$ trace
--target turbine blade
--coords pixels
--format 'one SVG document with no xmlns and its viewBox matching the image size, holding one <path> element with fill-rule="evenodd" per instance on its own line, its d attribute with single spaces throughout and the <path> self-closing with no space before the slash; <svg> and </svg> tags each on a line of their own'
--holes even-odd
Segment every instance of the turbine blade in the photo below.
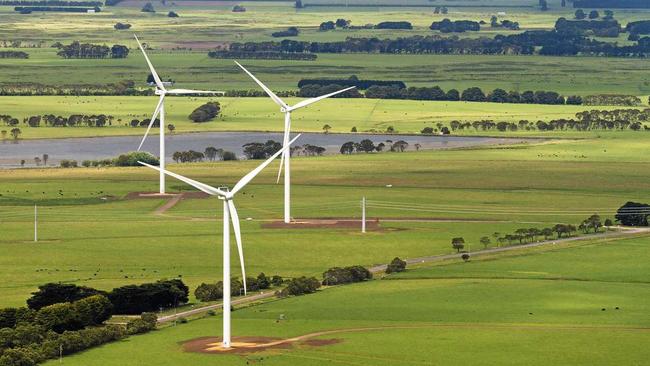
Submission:
<svg viewBox="0 0 650 366">
<path fill-rule="evenodd" d="M 354 86 L 350 87 L 321 96 L 305 100 L 300 102 L 295 105 L 290 107 L 289 110 L 295 110 L 309 105 L 319 101 L 344 92 L 355 88 Z"/>
<path fill-rule="evenodd" d="M 232 200 L 228 200 L 227 202 L 234 231 L 239 257 L 242 275 L 244 288 L 244 294 L 247 295 L 246 276 L 244 262 L 243 249 L 241 236 L 241 232 L 239 218 L 236 208 Z"/>
<path fill-rule="evenodd" d="M 161 80 L 155 70 L 146 53 L 139 40 L 135 34 L 134 33 L 134 38 L 135 38 L 145 58 L 153 77 L 158 88 L 162 90 L 166 90 Z"/>
<path fill-rule="evenodd" d="M 284 161 L 284 154 L 281 154 L 281 159 L 279 167 L 278 175 L 277 177 L 276 184 L 279 184 L 283 169 Z"/>
<path fill-rule="evenodd" d="M 280 149 L 268 159 L 252 171 L 245 175 L 233 188 L 231 192 L 232 195 L 236 194 L 240 190 L 247 184 L 267 166 L 276 158 L 290 147 L 293 142 L 297 140 L 301 136 L 299 134 L 285 146 Z"/>
<path fill-rule="evenodd" d="M 165 94 L 161 95 L 158 103 L 154 112 L 151 120 L 144 135 L 138 148 L 137 151 L 140 151 L 150 130 L 154 123 L 159 113 L 164 100 L 164 95 Z"/>
<path fill-rule="evenodd" d="M 236 61 L 234 62 L 253 79 L 269 96 L 273 101 L 281 107 L 287 109 L 288 105 L 285 103 L 275 94 L 266 86 L 251 73 L 249 71 Z"/>
<path fill-rule="evenodd" d="M 168 94 L 176 94 L 174 95 L 181 94 L 225 94 L 225 92 L 221 91 L 207 91 L 201 90 L 181 89 L 172 89 L 165 92 Z"/>
<path fill-rule="evenodd" d="M 137 162 L 142 165 L 146 166 L 155 170 L 162 171 L 163 173 L 173 177 L 186 183 L 208 194 L 212 195 L 216 195 L 224 197 L 227 196 L 227 193 L 219 189 L 183 176 L 160 168 L 140 161 Z"/>
</svg>

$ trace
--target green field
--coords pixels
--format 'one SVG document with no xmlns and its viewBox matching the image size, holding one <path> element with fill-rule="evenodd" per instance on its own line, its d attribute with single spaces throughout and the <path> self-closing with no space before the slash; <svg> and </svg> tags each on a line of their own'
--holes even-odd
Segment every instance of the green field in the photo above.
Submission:
<svg viewBox="0 0 650 366">
<path fill-rule="evenodd" d="M 329 124 L 333 133 L 349 133 L 354 126 L 360 132 L 384 133 L 390 126 L 399 134 L 419 134 L 424 127 L 438 128 L 437 123 L 448 125 L 452 120 L 469 121 L 488 120 L 516 122 L 526 120 L 532 121 L 575 118 L 576 113 L 592 109 L 614 109 L 618 107 L 555 106 L 528 104 L 514 104 L 365 99 L 329 99 L 294 113 L 292 117 L 292 130 L 296 132 L 323 132 L 323 125 Z M 106 114 L 114 117 L 111 125 L 99 128 L 91 127 L 47 127 L 41 121 L 41 127 L 33 128 L 22 122 L 20 139 L 107 136 L 130 135 L 144 135 L 145 127 L 130 127 L 129 122 L 133 119 L 143 120 L 151 117 L 158 97 L 63 97 L 45 96 L 41 97 L 0 97 L 3 113 L 22 120 L 28 116 L 51 114 L 68 117 L 73 114 Z M 183 98 L 167 97 L 166 102 L 166 124 L 175 124 L 175 133 L 218 131 L 270 131 L 281 132 L 283 128 L 283 117 L 277 106 L 268 98 Z M 644 137 L 644 132 L 580 131 L 555 131 L 541 132 L 537 130 L 512 132 L 487 131 L 469 129 L 453 133 L 463 135 L 528 136 L 576 138 L 591 138 L 599 136 L 622 135 L 635 139 Z M 193 110 L 208 101 L 219 101 L 222 109 L 219 118 L 205 123 L 193 123 L 188 117 Z M 294 104 L 301 99 L 295 98 L 285 98 L 286 103 Z M 157 127 L 150 132 L 157 135 Z M 5 131 L 11 127 L 0 126 Z"/>
<path fill-rule="evenodd" d="M 218 334 L 219 318 L 202 319 L 111 345 L 65 359 L 66 364 L 81 365 L 101 359 L 101 365 L 136 365 L 147 361 L 166 366 L 180 363 L 205 364 L 243 364 L 257 361 L 272 365 L 308 364 L 318 365 L 330 362 L 371 366 L 379 362 L 397 362 L 408 365 L 436 364 L 445 365 L 469 364 L 532 365 L 578 365 L 611 364 L 642 365 L 649 355 L 646 349 L 635 344 L 649 341 L 646 298 L 649 294 L 646 238 L 552 250 L 537 250 L 521 256 L 438 266 L 413 270 L 386 280 L 325 290 L 318 294 L 255 306 L 234 312 L 235 334 L 287 337 L 325 330 L 342 330 L 319 338 L 338 339 L 340 343 L 322 347 L 301 346 L 292 350 L 272 351 L 244 356 L 205 355 L 181 352 L 180 343 L 194 338 Z M 513 269 L 527 269 L 511 279 L 495 277 L 494 269 L 501 273 L 508 273 Z M 550 269 L 560 277 L 552 281 L 531 273 Z M 278 324 L 273 321 L 283 313 L 287 320 Z M 375 327 L 384 329 L 349 331 L 365 327 Z M 624 264 L 619 261 L 621 251 L 626 253 Z M 456 278 L 455 273 L 465 273 L 464 277 Z M 115 357 L 116 353 L 130 357 Z"/>
</svg>

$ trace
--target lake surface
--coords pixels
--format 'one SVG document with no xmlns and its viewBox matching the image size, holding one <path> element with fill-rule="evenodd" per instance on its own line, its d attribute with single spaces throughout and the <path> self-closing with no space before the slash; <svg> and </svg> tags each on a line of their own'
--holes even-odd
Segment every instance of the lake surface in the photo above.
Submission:
<svg viewBox="0 0 650 366">
<path fill-rule="evenodd" d="M 25 166 L 35 166 L 34 157 L 41 157 L 44 153 L 49 155 L 48 165 L 57 165 L 61 159 L 77 160 L 80 164 L 82 160 L 95 160 L 115 157 L 122 153 L 136 150 L 142 137 L 137 136 L 49 139 L 6 141 L 0 143 L 0 166 L 5 167 L 20 166 L 20 160 L 25 159 Z M 376 144 L 390 140 L 394 142 L 400 140 L 406 141 L 409 145 L 408 150 L 413 150 L 416 143 L 420 144 L 422 149 L 440 149 L 488 145 L 520 143 L 529 140 L 522 138 L 463 137 L 455 136 L 395 135 L 354 133 L 344 134 L 304 133 L 296 143 L 300 145 L 309 144 L 326 147 L 326 154 L 338 154 L 341 145 L 349 141 L 358 142 L 364 139 L 370 139 Z M 242 145 L 253 142 L 265 142 L 269 140 L 282 141 L 282 133 L 248 132 L 203 132 L 205 133 L 166 134 L 166 155 L 170 162 L 172 154 L 176 151 L 193 150 L 203 152 L 205 148 L 211 146 L 234 152 L 239 156 L 243 155 Z M 158 135 L 148 136 L 142 150 L 158 155 Z"/>
</svg>

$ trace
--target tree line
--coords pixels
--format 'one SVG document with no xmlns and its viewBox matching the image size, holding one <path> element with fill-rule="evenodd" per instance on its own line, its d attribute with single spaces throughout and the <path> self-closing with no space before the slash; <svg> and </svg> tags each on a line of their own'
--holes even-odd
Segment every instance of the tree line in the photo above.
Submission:
<svg viewBox="0 0 650 366">
<path fill-rule="evenodd" d="M 344 88 L 353 86 L 360 90 L 365 90 L 372 86 L 394 86 L 402 89 L 407 87 L 403 81 L 397 80 L 375 80 L 359 79 L 356 75 L 352 75 L 346 79 L 300 79 L 297 85 L 299 89 L 307 85 L 328 86 L 334 84 Z"/>
<path fill-rule="evenodd" d="M 234 50 L 223 50 L 211 51 L 208 53 L 208 57 L 218 59 L 257 59 L 280 60 L 312 61 L 317 59 L 317 55 L 310 53 L 290 53 L 275 51 L 250 51 Z"/>
<path fill-rule="evenodd" d="M 22 14 L 30 14 L 35 11 L 42 12 L 61 12 L 82 13 L 86 13 L 90 10 L 96 12 L 100 12 L 101 8 L 97 6 L 93 8 L 73 7 L 68 7 L 38 6 L 16 6 L 13 10 Z"/>
<path fill-rule="evenodd" d="M 108 293 L 88 287 L 69 284 L 51 283 L 40 286 L 27 301 L 27 307 L 0 309 L 0 365 L 9 365 L 32 366 L 47 360 L 74 353 L 106 343 L 124 338 L 128 335 L 142 333 L 155 329 L 157 321 L 156 315 L 151 313 L 142 313 L 141 317 L 129 321 L 126 325 L 104 324 L 114 313 L 120 312 L 120 308 L 138 307 L 155 307 L 154 311 L 160 310 L 156 305 L 169 306 L 187 301 L 187 287 L 179 280 L 168 280 L 151 284 L 133 285 L 117 288 Z"/>
<path fill-rule="evenodd" d="M 650 3 L 645 0 L 574 0 L 573 3 L 574 8 L 640 8 L 650 8 Z"/>
<path fill-rule="evenodd" d="M 15 59 L 27 59 L 29 58 L 29 54 L 25 52 L 21 51 L 0 51 L 0 59 L 14 58 Z"/>
<path fill-rule="evenodd" d="M 128 95 L 152 95 L 153 91 L 149 89 L 140 90 L 135 88 L 134 82 L 130 80 L 125 80 L 120 82 L 105 84 L 86 84 L 64 85 L 48 85 L 37 83 L 28 83 L 20 82 L 0 84 L 0 95 L 26 96 L 35 95 L 57 95 L 80 96 Z"/>
<path fill-rule="evenodd" d="M 298 28 L 294 26 L 290 26 L 286 30 L 274 32 L 270 35 L 275 38 L 284 37 L 293 37 L 298 36 L 300 32 Z"/>
<path fill-rule="evenodd" d="M 246 277 L 246 291 L 256 291 L 269 289 L 272 287 L 278 287 L 283 285 L 284 280 L 281 276 L 277 275 L 269 277 L 262 273 L 260 273 L 257 277 Z M 199 301 L 205 302 L 221 300 L 223 297 L 223 281 L 218 281 L 217 283 L 211 284 L 202 283 L 195 289 L 194 294 Z M 236 278 L 231 278 L 230 295 L 233 296 L 242 296 L 244 291 L 244 286 L 242 281 L 235 277 Z"/>
<path fill-rule="evenodd" d="M 83 44 L 78 41 L 75 41 L 68 45 L 62 45 L 57 53 L 57 55 L 67 59 L 73 58 L 90 59 L 117 58 L 126 58 L 129 53 L 129 48 L 123 45 L 114 45 L 111 47 L 104 45 L 99 45 L 84 43 Z"/>
<path fill-rule="evenodd" d="M 511 131 L 525 131 L 536 130 L 543 131 L 566 130 L 586 131 L 591 130 L 612 130 L 616 129 L 623 130 L 627 129 L 637 131 L 642 129 L 647 130 L 642 123 L 650 120 L 650 109 L 641 110 L 635 109 L 619 109 L 615 110 L 589 110 L 576 113 L 576 119 L 555 119 L 548 121 L 540 121 L 534 122 L 527 120 L 521 120 L 517 122 L 482 120 L 472 122 L 455 120 L 448 123 L 452 131 L 460 131 L 470 129 L 485 131 L 498 131 L 502 132 Z M 436 132 L 430 127 L 422 130 L 422 134 L 430 134 Z M 438 130 L 444 127 L 439 123 Z"/>
<path fill-rule="evenodd" d="M 111 166 L 126 167 L 128 166 L 133 167 L 141 167 L 140 161 L 156 166 L 159 165 L 159 159 L 153 155 L 147 152 L 140 151 L 138 152 L 132 152 L 121 154 L 115 158 L 111 158 L 95 160 L 83 160 L 80 166 L 87 167 L 107 167 Z M 78 162 L 75 160 L 64 159 L 60 161 L 60 166 L 63 168 L 75 168 L 79 166 Z"/>
<path fill-rule="evenodd" d="M 468 31 L 480 31 L 480 26 L 479 22 L 468 20 L 460 20 L 452 21 L 446 18 L 441 21 L 437 22 L 432 22 L 429 28 L 432 30 L 437 30 L 443 33 L 449 33 L 453 32 L 458 33 L 462 33 Z"/>
<path fill-rule="evenodd" d="M 618 44 L 595 40 L 580 34 L 576 34 L 554 30 L 536 30 L 510 35 L 497 34 L 492 38 L 483 37 L 477 38 L 442 37 L 438 35 L 422 36 L 413 36 L 394 39 L 364 38 L 354 38 L 350 37 L 343 41 L 329 42 L 315 42 L 290 40 L 237 43 L 230 44 L 230 51 L 245 50 L 251 52 L 266 52 L 270 51 L 296 53 L 349 53 L 430 54 L 526 55 L 571 56 L 579 54 L 597 56 L 626 57 L 646 57 L 650 52 L 650 37 L 640 38 L 636 45 L 619 46 Z"/>
<path fill-rule="evenodd" d="M 603 226 L 610 226 L 614 224 L 609 218 L 603 221 L 598 214 L 594 214 L 581 222 L 578 226 L 571 224 L 556 224 L 550 227 L 541 228 L 520 228 L 511 233 L 504 233 L 494 232 L 491 236 L 484 236 L 479 239 L 479 243 L 486 248 L 492 243 L 492 238 L 497 246 L 512 245 L 520 245 L 537 242 L 550 240 L 555 238 L 558 239 L 567 238 L 575 235 L 581 230 L 585 235 L 591 232 L 598 233 Z M 456 237 L 451 239 L 451 247 L 459 253 L 464 250 L 466 246 L 466 240 L 462 237 Z"/>
<path fill-rule="evenodd" d="M 76 6 L 85 7 L 89 7 L 102 6 L 104 2 L 98 1 L 78 1 L 56 0 L 0 0 L 0 6 L 68 6 L 72 7 Z"/>
<path fill-rule="evenodd" d="M 376 144 L 371 140 L 367 139 L 364 139 L 357 143 L 352 141 L 344 143 L 339 150 L 340 154 L 349 155 L 355 153 L 366 153 L 387 151 L 394 152 L 403 152 L 408 149 L 409 145 L 406 141 L 400 140 L 394 142 L 390 140 Z"/>
<path fill-rule="evenodd" d="M 565 18 L 559 18 L 555 24 L 555 30 L 561 33 L 566 33 L 586 35 L 593 35 L 601 37 L 618 37 L 622 29 L 618 21 L 613 19 L 609 20 L 568 20 Z"/>
<path fill-rule="evenodd" d="M 194 162 L 198 162 L 202 161 L 206 159 L 210 161 L 230 161 L 237 160 L 236 154 L 232 152 L 210 146 L 205 149 L 204 152 L 199 152 L 191 150 L 187 151 L 177 151 L 173 153 L 172 158 L 175 162 L 179 163 Z"/>
</svg>

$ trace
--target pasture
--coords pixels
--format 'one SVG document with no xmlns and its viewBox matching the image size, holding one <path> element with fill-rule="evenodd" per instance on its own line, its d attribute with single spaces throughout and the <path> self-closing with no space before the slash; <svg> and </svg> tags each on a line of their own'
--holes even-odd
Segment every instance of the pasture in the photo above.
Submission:
<svg viewBox="0 0 650 366">
<path fill-rule="evenodd" d="M 214 355 L 182 352 L 181 343 L 197 337 L 218 334 L 220 317 L 205 318 L 106 346 L 64 359 L 67 364 L 82 365 L 92 360 L 102 359 L 102 365 L 135 365 L 153 360 L 160 365 L 187 363 L 198 365 L 262 363 L 272 365 L 343 363 L 359 365 L 374 365 L 378 362 L 397 362 L 408 365 L 436 364 L 445 365 L 468 364 L 545 365 L 551 362 L 557 365 L 623 364 L 641 365 L 648 356 L 647 350 L 633 344 L 648 341 L 647 302 L 643 300 L 650 294 L 647 280 L 647 237 L 608 243 L 596 243 L 560 249 L 541 249 L 513 257 L 478 260 L 410 270 L 402 274 L 366 283 L 326 289 L 317 294 L 262 304 L 237 310 L 234 314 L 235 334 L 286 337 L 326 330 L 334 331 L 316 339 L 337 339 L 334 344 L 318 347 L 298 344 L 295 348 L 243 355 Z M 558 277 L 551 280 L 532 273 L 542 273 L 549 270 Z M 598 266 L 575 265 L 581 261 L 592 263 L 597 260 Z M 624 264 L 618 261 L 621 252 L 627 253 Z M 498 276 L 515 272 L 511 279 Z M 286 320 L 276 322 L 282 313 Z M 455 273 L 466 273 L 459 278 Z"/>
</svg>

